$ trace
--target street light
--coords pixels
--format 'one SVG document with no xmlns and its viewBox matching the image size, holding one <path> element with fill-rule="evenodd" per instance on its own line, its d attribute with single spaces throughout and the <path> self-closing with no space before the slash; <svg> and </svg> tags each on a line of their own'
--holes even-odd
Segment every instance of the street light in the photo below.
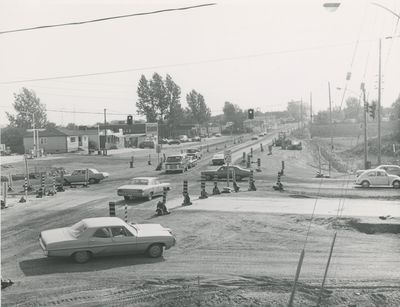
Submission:
<svg viewBox="0 0 400 307">
<path fill-rule="evenodd" d="M 323 7 L 329 11 L 332 12 L 336 11 L 339 7 L 341 3 L 339 2 L 328 2 L 323 4 Z"/>
</svg>

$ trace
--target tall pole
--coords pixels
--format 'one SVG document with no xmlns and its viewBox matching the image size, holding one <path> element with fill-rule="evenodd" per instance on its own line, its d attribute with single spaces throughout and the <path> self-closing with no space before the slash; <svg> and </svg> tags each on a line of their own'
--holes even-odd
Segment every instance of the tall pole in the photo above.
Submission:
<svg viewBox="0 0 400 307">
<path fill-rule="evenodd" d="M 331 164 L 333 148 L 333 134 L 332 117 L 332 108 L 331 95 L 330 82 L 328 82 L 329 103 L 329 110 L 330 128 L 330 147 L 331 155 L 329 161 L 329 175 L 330 177 L 331 169 Z"/>
<path fill-rule="evenodd" d="M 107 134 L 106 119 L 106 109 L 104 109 L 104 137 L 105 135 L 104 148 L 103 155 L 106 155 L 107 153 L 107 145 L 106 147 L 107 141 Z"/>
<path fill-rule="evenodd" d="M 310 92 L 310 122 L 312 125 L 313 121 L 313 117 L 312 106 L 312 92 Z"/>
<path fill-rule="evenodd" d="M 363 93 L 364 111 L 364 168 L 367 169 L 368 153 L 367 133 L 367 119 L 368 105 L 366 100 L 365 89 L 365 85 L 363 82 L 361 85 L 361 89 Z"/>
<path fill-rule="evenodd" d="M 303 102 L 301 97 L 300 106 L 300 112 L 301 124 L 301 128 L 303 128 Z"/>
<path fill-rule="evenodd" d="M 381 163 L 381 47 L 382 39 L 379 39 L 379 70 L 378 89 L 378 97 L 377 108 L 378 126 L 378 165 L 382 164 Z"/>
<path fill-rule="evenodd" d="M 34 157 L 37 157 L 37 153 L 36 140 L 36 135 L 35 124 L 35 120 L 34 113 L 32 113 L 32 122 L 33 138 L 33 153 Z"/>
</svg>

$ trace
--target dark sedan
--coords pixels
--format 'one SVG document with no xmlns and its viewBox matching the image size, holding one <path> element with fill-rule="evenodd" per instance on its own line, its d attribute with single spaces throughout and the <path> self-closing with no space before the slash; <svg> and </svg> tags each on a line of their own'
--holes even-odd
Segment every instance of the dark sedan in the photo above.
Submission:
<svg viewBox="0 0 400 307">
<path fill-rule="evenodd" d="M 205 179 L 207 180 L 213 180 L 217 175 L 218 179 L 225 179 L 227 178 L 228 170 L 228 166 L 224 165 L 216 169 L 204 171 L 200 173 L 207 178 Z M 250 170 L 245 169 L 235 165 L 231 166 L 229 166 L 229 177 L 232 178 L 232 174 L 234 173 L 236 180 L 239 181 L 245 177 L 249 177 L 250 173 Z"/>
<path fill-rule="evenodd" d="M 177 144 L 179 145 L 181 143 L 180 140 L 176 139 L 171 139 L 173 140 L 169 140 L 168 144 L 170 145 Z"/>
</svg>

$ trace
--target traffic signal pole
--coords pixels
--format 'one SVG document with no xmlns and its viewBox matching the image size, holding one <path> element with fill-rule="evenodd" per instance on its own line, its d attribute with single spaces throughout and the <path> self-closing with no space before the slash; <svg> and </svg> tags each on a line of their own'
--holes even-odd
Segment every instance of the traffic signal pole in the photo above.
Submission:
<svg viewBox="0 0 400 307">
<path fill-rule="evenodd" d="M 377 119 L 378 129 L 378 165 L 382 164 L 381 163 L 381 49 L 382 39 L 379 39 L 379 64 L 378 91 L 378 96 L 377 109 L 377 113 L 378 121 Z"/>
</svg>

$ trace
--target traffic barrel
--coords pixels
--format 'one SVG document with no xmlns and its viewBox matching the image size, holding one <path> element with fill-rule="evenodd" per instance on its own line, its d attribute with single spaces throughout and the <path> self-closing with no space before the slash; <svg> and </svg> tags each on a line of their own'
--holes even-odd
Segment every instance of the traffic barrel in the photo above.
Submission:
<svg viewBox="0 0 400 307">
<path fill-rule="evenodd" d="M 13 181 L 12 176 L 13 175 L 9 174 L 8 187 L 8 192 L 9 192 L 13 191 Z"/>
<path fill-rule="evenodd" d="M 191 203 L 188 191 L 188 182 L 189 181 L 185 180 L 183 182 L 183 192 L 184 200 L 182 204 L 182 206 L 187 206 L 192 204 L 192 201 Z"/>
<path fill-rule="evenodd" d="M 109 216 L 111 217 L 115 217 L 116 215 L 115 206 L 115 202 L 109 202 Z"/>
<path fill-rule="evenodd" d="M 242 154 L 242 164 L 245 164 L 246 162 L 246 154 L 244 151 Z"/>
<path fill-rule="evenodd" d="M 255 183 L 254 179 L 254 175 L 253 170 L 250 170 L 249 182 L 249 186 L 248 191 L 256 191 Z"/>
<path fill-rule="evenodd" d="M 168 188 L 164 187 L 163 190 L 162 201 L 165 206 L 167 200 L 167 196 Z"/>
<path fill-rule="evenodd" d="M 251 156 L 249 155 L 247 155 L 247 163 L 246 167 L 249 168 L 251 167 Z"/>
<path fill-rule="evenodd" d="M 214 177 L 214 182 L 213 195 L 217 195 L 220 194 L 220 191 L 218 187 L 218 177 L 216 174 Z"/>
<path fill-rule="evenodd" d="M 207 193 L 205 189 L 206 185 L 206 179 L 205 175 L 202 174 L 201 177 L 201 194 L 199 198 L 202 199 L 208 198 L 208 197 Z"/>
<path fill-rule="evenodd" d="M 256 171 L 259 172 L 261 172 L 261 160 L 259 157 L 257 160 L 257 167 Z"/>
</svg>

